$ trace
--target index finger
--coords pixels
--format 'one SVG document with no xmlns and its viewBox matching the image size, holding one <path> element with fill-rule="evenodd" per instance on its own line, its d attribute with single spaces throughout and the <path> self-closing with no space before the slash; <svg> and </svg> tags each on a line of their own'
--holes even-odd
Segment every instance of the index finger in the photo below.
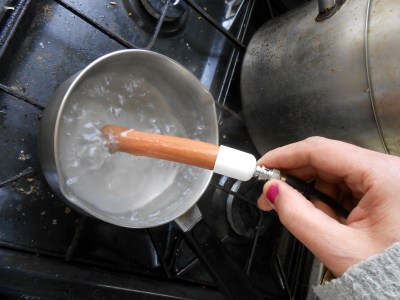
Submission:
<svg viewBox="0 0 400 300">
<path fill-rule="evenodd" d="M 257 163 L 262 164 L 269 168 L 273 168 L 289 170 L 294 169 L 298 170 L 303 168 L 308 172 L 315 171 L 315 174 L 324 174 L 328 175 L 332 178 L 342 179 L 346 182 L 359 183 L 365 178 L 364 176 L 370 171 L 376 161 L 382 154 L 346 143 L 319 137 L 313 137 L 302 141 L 275 149 L 265 154 Z"/>
</svg>

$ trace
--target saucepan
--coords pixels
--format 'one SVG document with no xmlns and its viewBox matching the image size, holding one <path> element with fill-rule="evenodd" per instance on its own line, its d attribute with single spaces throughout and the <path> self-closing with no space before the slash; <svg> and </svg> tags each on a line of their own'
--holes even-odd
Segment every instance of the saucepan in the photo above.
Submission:
<svg viewBox="0 0 400 300">
<path fill-rule="evenodd" d="M 167 57 L 154 52 L 142 50 L 122 50 L 101 57 L 63 83 L 56 91 L 48 103 L 42 118 L 39 136 L 39 156 L 42 169 L 47 181 L 58 196 L 74 208 L 91 216 L 116 225 L 133 228 L 147 228 L 161 225 L 174 220 L 184 232 L 186 242 L 197 255 L 224 294 L 231 299 L 260 298 L 245 275 L 228 254 L 222 244 L 202 218 L 196 203 L 205 190 L 212 176 L 212 171 L 181 164 L 121 153 L 111 154 L 104 150 L 105 145 L 101 135 L 102 125 L 111 124 L 156 133 L 184 137 L 214 144 L 218 144 L 218 129 L 213 97 L 201 84 L 196 77 L 176 62 Z"/>
</svg>

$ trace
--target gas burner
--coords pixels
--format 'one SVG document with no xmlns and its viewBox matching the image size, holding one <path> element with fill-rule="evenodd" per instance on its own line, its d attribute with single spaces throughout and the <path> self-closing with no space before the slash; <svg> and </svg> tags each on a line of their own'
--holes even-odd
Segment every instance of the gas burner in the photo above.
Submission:
<svg viewBox="0 0 400 300">
<path fill-rule="evenodd" d="M 205 217 L 209 222 L 213 223 L 213 227 L 218 235 L 226 241 L 237 243 L 251 243 L 257 235 L 260 236 L 270 227 L 272 220 L 276 218 L 270 213 L 261 213 L 258 208 L 256 202 L 262 190 L 263 183 L 255 180 L 251 180 L 246 182 L 238 181 L 222 175 L 217 181 L 212 181 L 211 185 L 216 188 L 212 198 L 212 205 L 203 211 Z M 227 199 L 222 202 L 221 199 Z M 200 209 L 202 207 L 200 202 Z"/>
<path fill-rule="evenodd" d="M 171 0 L 171 3 L 168 8 L 164 20 L 167 22 L 169 22 L 177 20 L 182 17 L 186 10 L 187 6 L 183 1 L 177 0 Z M 154 18 L 159 19 L 161 15 L 166 2 L 166 0 L 141 0 L 141 2 L 145 8 Z"/>
<path fill-rule="evenodd" d="M 250 182 L 235 181 L 230 189 L 231 193 L 227 196 L 226 211 L 227 219 L 230 226 L 233 231 L 240 236 L 252 239 L 255 237 L 257 230 L 259 230 L 259 235 L 263 234 L 268 226 L 268 224 L 271 220 L 271 218 L 261 214 L 255 202 L 258 199 L 261 189 L 259 182 L 250 181 Z M 260 224 L 260 216 L 262 220 Z M 257 227 L 261 224 L 260 228 Z M 254 200 L 254 202 L 250 201 Z"/>
<path fill-rule="evenodd" d="M 155 28 L 162 14 L 163 9 L 166 3 L 166 0 L 124 0 L 123 2 L 128 14 L 138 25 L 140 27 L 151 33 L 154 33 Z M 179 32 L 183 27 L 187 18 L 188 13 L 187 6 L 183 1 L 177 0 L 171 0 L 161 27 L 160 34 L 169 35 Z"/>
</svg>

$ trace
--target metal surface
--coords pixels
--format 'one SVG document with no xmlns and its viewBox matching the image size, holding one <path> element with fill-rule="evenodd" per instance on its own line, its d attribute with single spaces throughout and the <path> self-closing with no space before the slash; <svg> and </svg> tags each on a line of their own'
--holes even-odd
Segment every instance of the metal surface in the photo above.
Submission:
<svg viewBox="0 0 400 300">
<path fill-rule="evenodd" d="M 187 7 L 186 6 L 183 2 L 178 0 L 179 1 L 174 1 L 169 7 L 166 13 L 166 16 L 165 21 L 168 22 L 173 21 L 179 18 L 184 14 Z M 141 0 L 141 1 L 143 5 L 146 9 L 154 18 L 159 19 L 162 13 L 163 8 L 166 2 L 168 1 L 150 0 Z"/>
<path fill-rule="evenodd" d="M 179 227 L 180 227 L 183 232 L 186 232 L 192 229 L 202 218 L 202 214 L 197 205 L 195 205 L 178 218 L 175 221 Z"/>
<path fill-rule="evenodd" d="M 274 169 L 269 169 L 264 166 L 257 166 L 253 177 L 259 180 L 267 181 L 275 179 L 279 179 L 278 180 L 282 179 L 281 173 L 280 170 Z"/>
<path fill-rule="evenodd" d="M 9 42 L 9 37 L 14 33 L 16 29 L 16 25 L 20 22 L 21 17 L 25 12 L 26 8 L 30 1 L 31 0 L 19 0 L 21 1 L 13 0 L 7 0 L 0 4 L 0 58 L 3 53 L 4 49 L 8 46 Z"/>
<path fill-rule="evenodd" d="M 205 9 L 204 9 L 193 1 L 191 0 L 184 0 L 189 6 L 197 12 L 199 13 L 211 24 L 220 32 L 225 35 L 228 39 L 241 48 L 245 49 L 246 47 L 245 45 L 234 36 L 227 30 L 223 27 L 218 24 L 206 11 Z"/>
<path fill-rule="evenodd" d="M 318 3 L 319 14 L 317 16 L 315 20 L 318 22 L 321 22 L 333 16 L 341 7 L 345 2 L 347 0 L 319 0 Z"/>
<path fill-rule="evenodd" d="M 320 22 L 322 22 L 327 19 L 333 16 L 342 6 L 346 1 L 347 0 L 337 0 L 333 1 L 327 0 L 323 0 L 318 2 L 318 7 L 319 13 L 317 17 L 316 16 L 315 21 Z"/>
<path fill-rule="evenodd" d="M 368 87 L 368 92 L 370 100 L 372 110 L 377 127 L 378 133 L 384 149 L 385 153 L 388 153 L 388 147 L 383 135 L 381 124 L 377 114 L 376 103 L 373 86 L 372 85 L 371 71 L 369 49 L 369 23 L 371 11 L 371 2 L 372 1 L 368 0 L 367 6 L 367 10 L 365 20 L 364 42 L 365 52 L 365 57 L 366 71 Z"/>
<path fill-rule="evenodd" d="M 346 1 L 334 16 L 322 22 L 315 22 L 315 2 L 310 3 L 264 25 L 253 37 L 248 47 L 242 68 L 241 83 L 244 112 L 251 136 L 259 152 L 263 153 L 273 148 L 297 141 L 313 135 L 320 135 L 349 142 L 375 150 L 385 152 L 385 143 L 391 154 L 400 154 L 399 134 L 400 130 L 400 120 L 398 116 L 400 109 L 400 77 L 398 73 L 400 54 L 397 50 L 400 40 L 395 31 L 399 25 L 400 3 L 396 1 L 373 1 L 368 25 L 368 1 L 353 1 Z M 366 69 L 369 69 L 370 80 L 369 82 Z M 376 119 L 371 104 L 376 109 Z"/>
<path fill-rule="evenodd" d="M 322 13 L 333 8 L 335 6 L 336 2 L 336 0 L 318 0 L 318 8 L 320 13 Z"/>
<path fill-rule="evenodd" d="M 369 1 L 370 5 L 368 17 L 369 19 L 369 25 L 365 32 L 368 36 L 366 40 L 367 56 L 368 73 L 370 82 L 369 91 L 371 100 L 375 109 L 377 126 L 381 131 L 382 137 L 389 153 L 397 155 L 400 155 L 400 96 L 400 81 L 399 70 L 400 54 L 397 50 L 400 46 L 400 36 L 394 33 L 400 25 L 400 2 L 387 0 L 383 1 Z"/>
<path fill-rule="evenodd" d="M 17 252 L 6 249 L 0 249 L 1 260 L 0 265 L 0 272 L 2 276 L 2 284 L 6 285 L 7 289 L 1 293 L 2 299 L 117 299 L 139 299 L 154 300 L 166 299 L 170 300 L 197 299 L 214 299 L 223 300 L 224 298 L 218 291 L 191 284 L 184 285 L 178 282 L 162 281 L 157 278 L 144 278 L 135 274 L 120 273 L 113 270 L 106 270 L 85 264 L 59 264 L 56 259 L 49 260 L 42 256 L 33 256 L 24 252 Z M 27 273 L 34 276 L 34 280 L 26 280 Z M 62 282 L 58 279 L 62 277 Z"/>
<path fill-rule="evenodd" d="M 130 213 L 113 213 L 94 206 L 86 199 L 81 199 L 79 195 L 69 192 L 67 180 L 63 170 L 64 161 L 61 157 L 60 149 L 65 133 L 62 128 L 64 117 L 70 110 L 69 103 L 83 97 L 88 92 L 80 88 L 86 82 L 90 82 L 92 77 L 101 74 L 114 74 L 114 77 L 126 70 L 132 70 L 130 73 L 135 80 L 145 80 L 158 89 L 165 98 L 165 104 L 171 109 L 175 120 L 184 126 L 188 137 L 195 138 L 196 119 L 204 122 L 204 129 L 201 134 L 196 137 L 213 144 L 218 144 L 218 130 L 213 98 L 209 92 L 203 88 L 199 81 L 190 73 L 180 65 L 167 57 L 154 52 L 142 50 L 123 50 L 103 56 L 91 64 L 81 72 L 71 77 L 60 86 L 47 106 L 42 119 L 39 135 L 39 157 L 44 174 L 48 182 L 58 196 L 89 214 L 107 222 L 120 226 L 136 228 L 145 228 L 157 226 L 170 222 L 180 216 L 196 203 L 205 190 L 212 176 L 212 171 L 196 168 L 191 171 L 191 176 L 196 179 L 191 181 L 190 186 L 184 178 L 189 171 L 188 167 L 180 168 L 176 180 L 181 183 L 180 187 L 164 190 L 162 199 L 158 197 Z M 97 182 L 96 190 L 107 190 L 107 182 Z M 138 74 L 132 71 L 143 67 L 144 65 L 147 72 Z M 129 98 L 129 90 L 120 90 L 121 96 Z M 132 115 L 131 118 L 152 118 L 153 116 Z M 104 109 L 99 101 L 97 110 Z M 142 201 L 145 199 L 138 198 L 130 201 Z M 178 83 L 181 88 L 176 88 Z"/>
</svg>

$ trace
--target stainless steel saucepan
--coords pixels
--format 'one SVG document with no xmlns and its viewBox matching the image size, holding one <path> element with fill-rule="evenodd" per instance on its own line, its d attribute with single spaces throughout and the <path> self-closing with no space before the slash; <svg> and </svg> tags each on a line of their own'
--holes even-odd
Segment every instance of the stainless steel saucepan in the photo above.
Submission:
<svg viewBox="0 0 400 300">
<path fill-rule="evenodd" d="M 203 220 L 196 203 L 205 190 L 212 176 L 212 171 L 175 163 L 128 155 L 124 153 L 110 154 L 104 148 L 100 130 L 103 125 L 110 124 L 151 132 L 179 136 L 218 144 L 218 130 L 213 97 L 200 83 L 197 78 L 176 62 L 160 54 L 142 50 L 123 50 L 103 56 L 62 84 L 48 103 L 43 116 L 39 136 L 39 158 L 46 179 L 59 198 L 80 211 L 110 223 L 131 228 L 147 228 L 161 225 L 174 220 L 184 232 L 186 241 L 201 260 L 224 294 L 230 299 L 260 299 L 243 271 L 232 260 L 219 240 Z"/>
</svg>

